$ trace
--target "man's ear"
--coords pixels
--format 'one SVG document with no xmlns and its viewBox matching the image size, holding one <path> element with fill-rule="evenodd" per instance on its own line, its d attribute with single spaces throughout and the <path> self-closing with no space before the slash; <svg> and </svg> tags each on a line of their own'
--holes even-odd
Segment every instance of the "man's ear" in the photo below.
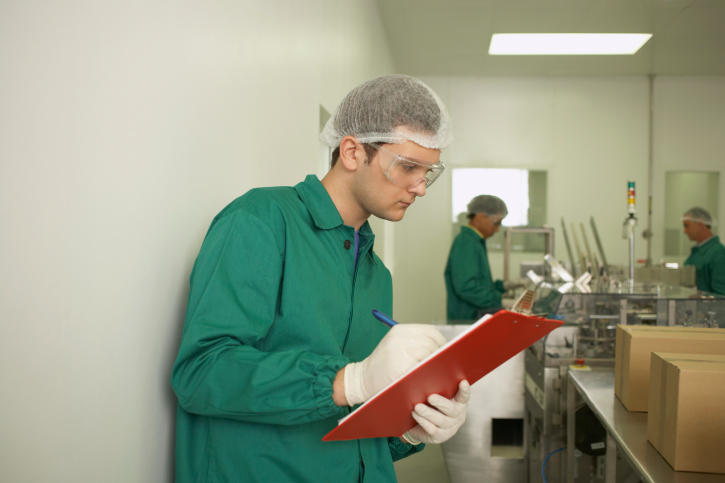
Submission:
<svg viewBox="0 0 725 483">
<path fill-rule="evenodd" d="M 365 162 L 365 150 L 362 144 L 358 142 L 356 138 L 352 136 L 346 136 L 342 138 L 340 145 L 340 152 L 338 162 L 342 163 L 346 170 L 354 171 Z"/>
</svg>

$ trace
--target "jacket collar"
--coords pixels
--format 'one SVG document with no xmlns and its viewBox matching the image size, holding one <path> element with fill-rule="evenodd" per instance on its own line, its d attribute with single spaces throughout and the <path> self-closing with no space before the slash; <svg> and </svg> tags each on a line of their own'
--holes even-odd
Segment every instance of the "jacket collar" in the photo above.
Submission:
<svg viewBox="0 0 725 483">
<path fill-rule="evenodd" d="M 482 233 L 472 225 L 468 224 L 469 225 L 464 225 L 470 229 L 477 235 L 482 239 L 484 239 L 484 237 Z"/>
<path fill-rule="evenodd" d="M 315 175 L 308 175 L 304 181 L 297 184 L 295 189 L 306 207 L 318 229 L 329 229 L 336 228 L 344 223 L 329 195 L 324 187 Z"/>
<path fill-rule="evenodd" d="M 696 245 L 691 249 L 694 251 L 698 251 L 702 249 L 706 249 L 712 246 L 714 246 L 720 243 L 719 240 L 719 236 L 713 236 L 706 240 L 700 244 Z"/>
<path fill-rule="evenodd" d="M 308 175 L 304 181 L 299 183 L 294 187 L 303 202 L 308 210 L 317 228 L 326 230 L 336 228 L 344 224 L 342 219 L 337 209 L 326 190 L 319 180 L 316 175 Z M 361 236 L 370 236 L 374 235 L 367 221 L 361 227 L 359 231 Z"/>
<path fill-rule="evenodd" d="M 461 231 L 464 235 L 481 242 L 485 245 L 485 238 L 481 236 L 481 234 L 474 228 L 468 225 L 464 225 L 461 227 Z"/>
<path fill-rule="evenodd" d="M 701 242 L 696 244 L 695 246 L 700 247 L 710 242 L 714 237 L 715 236 L 710 236 L 710 237 L 705 240 L 704 240 Z"/>
</svg>

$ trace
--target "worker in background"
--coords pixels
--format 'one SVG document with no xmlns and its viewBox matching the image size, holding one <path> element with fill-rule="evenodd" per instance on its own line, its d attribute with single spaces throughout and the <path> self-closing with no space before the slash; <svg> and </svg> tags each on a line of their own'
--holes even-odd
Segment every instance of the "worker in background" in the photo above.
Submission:
<svg viewBox="0 0 725 483">
<path fill-rule="evenodd" d="M 231 203 L 213 219 L 191 274 L 189 300 L 179 352 L 172 373 L 172 384 L 178 399 L 176 442 L 176 482 L 395 482 L 393 462 L 422 450 L 424 443 L 441 443 L 454 435 L 465 419 L 471 386 L 460 380 L 458 393 L 451 399 L 434 394 L 411 413 L 418 425 L 399 437 L 323 442 L 322 438 L 355 406 L 363 403 L 447 341 L 431 324 L 399 324 L 390 329 L 372 317 L 373 308 L 392 315 L 392 278 L 373 248 L 374 236 L 366 219 L 372 216 L 399 222 L 417 197 L 421 197 L 446 167 L 438 158 L 452 138 L 448 112 L 435 93 L 418 79 L 393 74 L 372 80 L 353 89 L 338 106 L 320 137 L 334 149 L 330 171 L 321 182 L 312 174 L 295 187 L 255 188 Z"/>
<path fill-rule="evenodd" d="M 449 323 L 475 320 L 488 313 L 492 314 L 502 309 L 502 299 L 504 291 L 525 285 L 520 281 L 504 283 L 501 279 L 494 281 L 491 274 L 486 245 L 486 239 L 494 235 L 500 228 L 502 221 L 508 214 L 505 202 L 494 195 L 479 195 L 472 199 L 467 206 L 468 224 L 462 227 L 452 244 L 444 274 L 447 293 L 447 319 Z"/>
<path fill-rule="evenodd" d="M 709 212 L 702 208 L 696 207 L 687 211 L 682 218 L 684 233 L 697 244 L 692 248 L 690 256 L 685 260 L 684 264 L 696 267 L 696 282 L 698 290 L 717 294 L 725 295 L 725 247 L 721 244 L 718 236 L 714 236 L 711 229 L 716 223 L 712 218 Z"/>
</svg>

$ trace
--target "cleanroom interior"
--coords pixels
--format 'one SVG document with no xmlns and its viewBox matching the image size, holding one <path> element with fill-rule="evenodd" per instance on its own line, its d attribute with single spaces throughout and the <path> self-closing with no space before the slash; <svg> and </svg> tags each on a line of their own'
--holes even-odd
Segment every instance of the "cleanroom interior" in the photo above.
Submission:
<svg viewBox="0 0 725 483">
<path fill-rule="evenodd" d="M 142 2 L 0 2 L 0 388 L 0 482 L 172 482 L 175 399 L 168 380 L 182 330 L 190 270 L 210 221 L 227 203 L 256 186 L 294 185 L 308 174 L 324 174 L 328 153 L 317 140 L 321 121 L 353 86 L 376 76 L 399 72 L 419 77 L 440 95 L 454 121 L 455 141 L 441 156 L 450 168 L 398 224 L 371 219 L 377 253 L 393 273 L 395 318 L 402 322 L 445 324 L 444 266 L 453 236 L 451 171 L 457 168 L 514 168 L 545 173 L 546 225 L 595 221 L 610 263 L 626 265 L 629 251 L 621 229 L 626 213 L 626 181 L 637 181 L 636 259 L 646 258 L 647 195 L 652 194 L 651 260 L 682 263 L 688 249 L 679 233 L 682 203 L 708 203 L 722 223 L 725 197 L 725 4 L 711 0 L 603 1 L 465 1 L 281 0 L 172 3 L 149 0 Z M 614 32 L 656 30 L 650 45 L 628 59 L 485 59 L 490 35 L 495 25 L 508 32 L 598 28 Z M 438 448 L 398 466 L 399 481 L 434 482 L 448 481 Z M 502 253 L 491 253 L 494 277 L 503 278 Z M 564 260 L 564 243 L 557 229 L 554 254 Z M 596 22 L 591 11 L 598 3 L 607 7 Z"/>
</svg>

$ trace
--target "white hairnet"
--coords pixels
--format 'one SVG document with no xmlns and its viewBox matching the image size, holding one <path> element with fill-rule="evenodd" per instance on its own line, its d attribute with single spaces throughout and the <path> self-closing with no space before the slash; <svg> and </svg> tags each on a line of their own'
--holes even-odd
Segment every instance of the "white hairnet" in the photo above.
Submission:
<svg viewBox="0 0 725 483">
<path fill-rule="evenodd" d="M 404 75 L 388 75 L 368 81 L 358 86 L 348 93 L 335 110 L 320 136 L 322 142 L 334 148 L 338 147 L 343 137 L 349 135 L 356 137 L 360 143 L 370 143 L 374 142 L 400 144 L 408 140 L 412 141 L 425 148 L 442 149 L 449 145 L 452 140 L 451 122 L 446 108 L 434 91 L 418 79 Z"/>
<path fill-rule="evenodd" d="M 492 195 L 480 195 L 473 198 L 468 204 L 467 208 L 470 215 L 474 215 L 478 213 L 482 213 L 487 216 L 501 216 L 502 218 L 506 217 L 508 213 L 506 203 L 501 199 Z"/>
<path fill-rule="evenodd" d="M 682 216 L 682 221 L 690 220 L 689 221 L 702 223 L 709 227 L 716 226 L 717 223 L 712 217 L 708 211 L 702 208 L 698 207 L 694 207 L 689 210 Z"/>
</svg>

